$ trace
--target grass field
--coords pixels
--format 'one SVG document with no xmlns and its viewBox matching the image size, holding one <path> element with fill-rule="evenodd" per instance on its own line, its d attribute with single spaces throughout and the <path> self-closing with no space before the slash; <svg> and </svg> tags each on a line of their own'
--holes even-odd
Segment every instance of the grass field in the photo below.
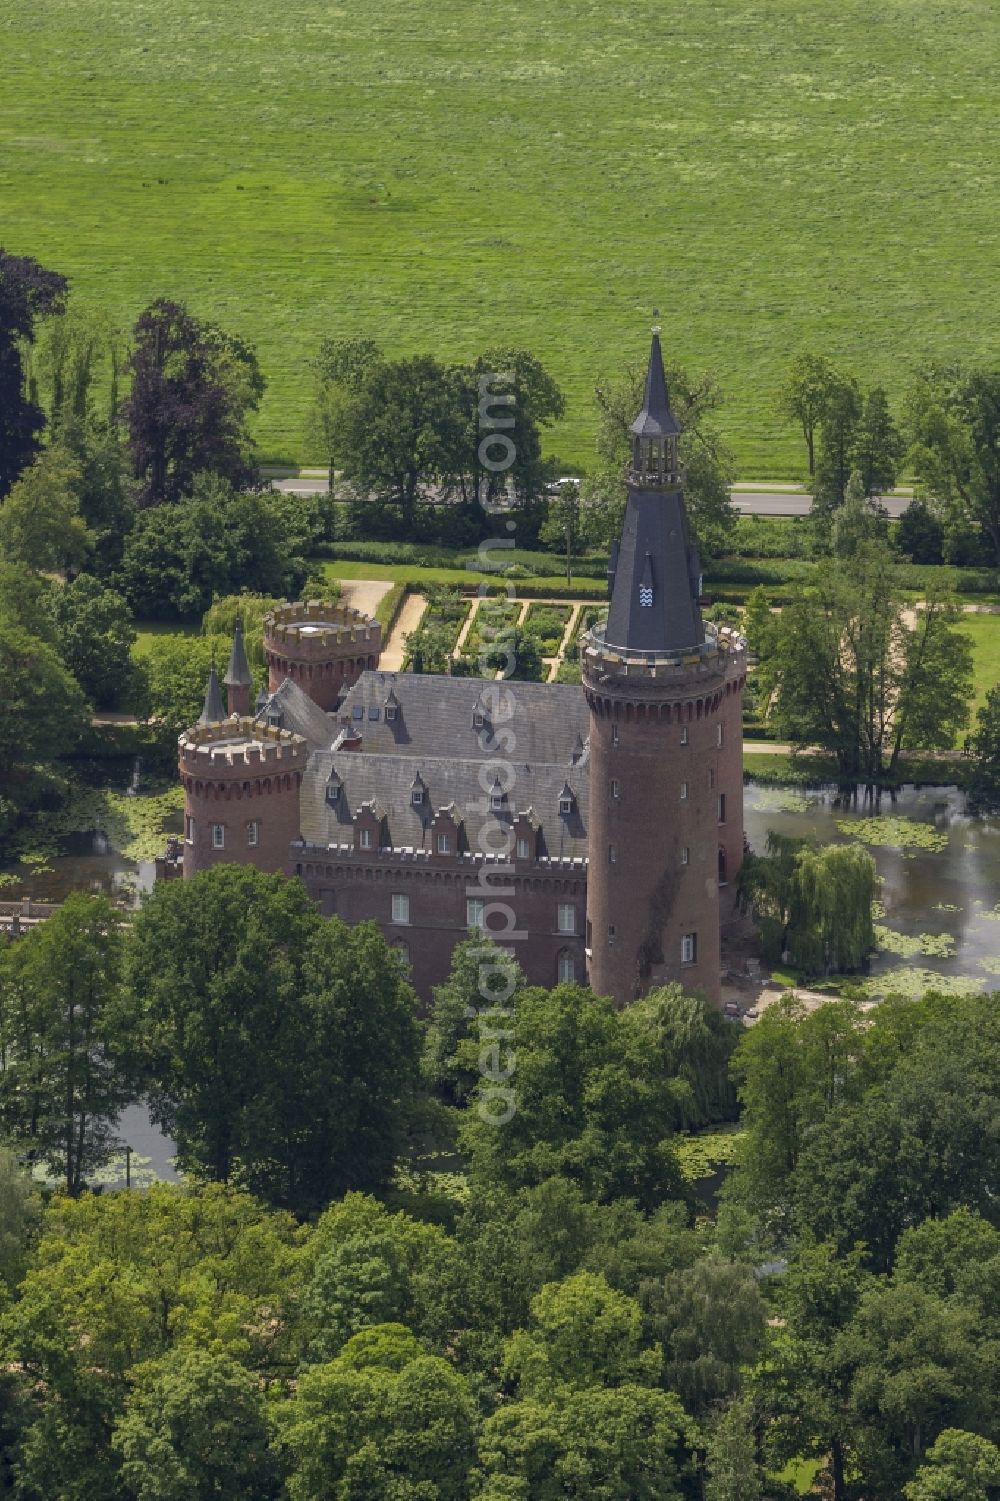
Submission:
<svg viewBox="0 0 1000 1501">
<path fill-rule="evenodd" d="M 152 295 L 172 295 L 256 341 L 270 384 L 258 425 L 264 455 L 302 458 L 308 358 L 321 334 L 371 333 L 393 348 L 463 358 L 493 342 L 528 344 L 564 383 L 570 410 L 554 442 L 565 461 L 587 462 L 592 434 L 590 395 L 595 375 L 643 355 L 652 304 L 660 305 L 670 352 L 716 369 L 729 399 L 724 420 L 744 477 L 797 475 L 801 460 L 795 436 L 774 413 L 774 395 L 789 355 L 804 345 L 824 349 L 900 392 L 911 364 L 926 357 L 993 356 L 1000 331 L 1000 303 L 992 294 L 1000 267 L 1000 187 L 991 156 L 1000 29 L 987 0 L 841 0 L 673 0 L 563 0 L 499 0 L 488 9 L 392 0 L 376 7 L 354 0 L 241 0 L 7 0 L 0 13 L 0 241 L 69 273 L 80 293 L 128 321 Z"/>
<path fill-rule="evenodd" d="M 976 727 L 976 713 L 985 700 L 988 691 L 1000 682 L 1000 615 L 972 615 L 963 617 L 962 630 L 970 636 L 973 644 L 974 692 L 970 730 Z M 964 738 L 964 732 L 959 737 L 959 744 Z"/>
</svg>

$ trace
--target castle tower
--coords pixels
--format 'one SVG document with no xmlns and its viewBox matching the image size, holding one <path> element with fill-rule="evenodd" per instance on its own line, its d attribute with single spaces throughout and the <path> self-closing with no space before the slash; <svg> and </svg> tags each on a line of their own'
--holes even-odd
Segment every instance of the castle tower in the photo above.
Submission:
<svg viewBox="0 0 1000 1501">
<path fill-rule="evenodd" d="M 627 506 L 621 539 L 611 552 L 609 618 L 585 634 L 581 660 L 584 689 L 590 710 L 590 850 L 587 924 L 591 988 L 625 1006 L 655 985 L 676 981 L 718 1003 L 720 999 L 720 926 L 734 913 L 734 882 L 743 851 L 741 690 L 745 679 L 745 643 L 733 630 L 704 625 L 699 611 L 700 565 L 688 531 L 678 453 L 680 426 L 669 405 L 658 329 L 654 329 L 642 409 L 632 426 L 632 453 L 627 476 Z"/>
<path fill-rule="evenodd" d="M 222 862 L 249 864 L 263 871 L 291 873 L 290 846 L 300 835 L 299 791 L 308 758 L 308 744 L 301 736 L 242 717 L 225 718 L 217 676 L 213 667 L 207 688 L 205 709 L 197 725 L 182 734 L 178 743 L 180 775 L 184 790 L 183 874 L 186 878 Z"/>
<path fill-rule="evenodd" d="M 264 617 L 264 652 L 268 667 L 270 692 L 275 691 L 286 677 L 290 677 L 319 707 L 328 712 L 335 710 L 343 697 L 364 670 L 378 667 L 381 647 L 381 626 L 375 619 L 348 606 L 313 600 L 281 606 Z"/>
<path fill-rule="evenodd" d="M 247 658 L 243 636 L 241 619 L 237 615 L 231 655 L 224 681 L 227 692 L 227 705 L 229 714 L 242 717 L 250 715 L 250 691 L 252 687 L 252 677 Z"/>
</svg>

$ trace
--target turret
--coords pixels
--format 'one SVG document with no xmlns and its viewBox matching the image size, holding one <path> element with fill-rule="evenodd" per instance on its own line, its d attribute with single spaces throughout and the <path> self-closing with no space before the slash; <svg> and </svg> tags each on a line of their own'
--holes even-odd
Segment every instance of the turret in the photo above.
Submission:
<svg viewBox="0 0 1000 1501">
<path fill-rule="evenodd" d="M 375 619 L 356 609 L 327 601 L 313 600 L 284 605 L 264 617 L 264 651 L 269 673 L 269 690 L 274 692 L 286 677 L 290 677 L 322 709 L 331 713 L 364 670 L 378 668 L 381 648 L 381 626 Z"/>
<path fill-rule="evenodd" d="M 291 872 L 290 845 L 300 836 L 299 791 L 308 758 L 308 746 L 303 737 L 247 718 L 232 718 L 213 723 L 201 722 L 181 735 L 178 743 L 180 775 L 184 789 L 184 830 L 183 869 L 185 878 L 221 862 L 250 864 L 266 872 Z"/>
<path fill-rule="evenodd" d="M 678 448 L 681 427 L 669 404 L 658 329 L 654 329 L 642 409 L 633 425 L 625 520 L 609 573 L 611 597 L 607 622 L 593 627 L 582 639 L 582 679 L 590 710 L 590 858 L 588 878 L 589 973 L 592 988 L 625 1005 L 656 985 L 675 981 L 718 1002 L 720 994 L 720 919 L 731 915 L 733 883 L 742 853 L 741 689 L 745 676 L 745 644 L 735 632 L 703 624 L 699 607 L 699 567 L 688 529 Z"/>
<path fill-rule="evenodd" d="M 241 619 L 237 615 L 231 655 L 224 681 L 227 691 L 227 707 L 230 715 L 245 716 L 250 715 L 250 694 L 253 681 L 245 649 Z"/>
</svg>

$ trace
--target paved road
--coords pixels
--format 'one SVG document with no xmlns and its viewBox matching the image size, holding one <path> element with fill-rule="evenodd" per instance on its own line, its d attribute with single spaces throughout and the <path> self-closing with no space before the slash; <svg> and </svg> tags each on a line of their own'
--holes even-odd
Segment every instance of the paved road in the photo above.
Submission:
<svg viewBox="0 0 1000 1501">
<path fill-rule="evenodd" d="M 737 487 L 732 492 L 734 507 L 743 514 L 766 516 L 808 516 L 812 501 L 811 496 L 791 487 L 751 491 L 742 490 Z M 291 494 L 310 495 L 326 492 L 327 480 L 323 477 L 299 476 L 274 479 L 275 488 Z M 906 493 L 882 497 L 890 518 L 898 518 L 907 507 L 912 497 Z"/>
</svg>

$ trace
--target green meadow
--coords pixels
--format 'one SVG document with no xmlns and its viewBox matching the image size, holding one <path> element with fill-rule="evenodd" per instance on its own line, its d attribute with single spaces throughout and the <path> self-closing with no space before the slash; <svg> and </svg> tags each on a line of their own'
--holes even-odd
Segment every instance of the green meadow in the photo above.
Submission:
<svg viewBox="0 0 1000 1501">
<path fill-rule="evenodd" d="M 592 437 L 591 391 L 596 376 L 643 355 L 652 304 L 659 305 L 671 354 L 716 371 L 726 394 L 725 426 L 744 477 L 798 477 L 802 461 L 795 435 L 774 410 L 785 361 L 802 346 L 824 350 L 900 394 L 911 366 L 926 358 L 993 357 L 1000 332 L 1000 185 L 991 156 L 1000 32 L 993 0 L 759 0 L 559 0 L 497 0 L 490 5 L 312 0 L 7 0 L 0 12 L 0 243 L 67 272 L 83 298 L 107 305 L 124 324 L 154 295 L 171 295 L 256 341 L 270 383 L 257 428 L 265 458 L 312 459 L 301 436 L 309 386 L 307 363 L 321 335 L 373 334 L 391 348 L 463 359 L 493 342 L 529 345 L 562 381 L 570 408 L 553 442 L 565 462 L 587 463 Z"/>
</svg>

